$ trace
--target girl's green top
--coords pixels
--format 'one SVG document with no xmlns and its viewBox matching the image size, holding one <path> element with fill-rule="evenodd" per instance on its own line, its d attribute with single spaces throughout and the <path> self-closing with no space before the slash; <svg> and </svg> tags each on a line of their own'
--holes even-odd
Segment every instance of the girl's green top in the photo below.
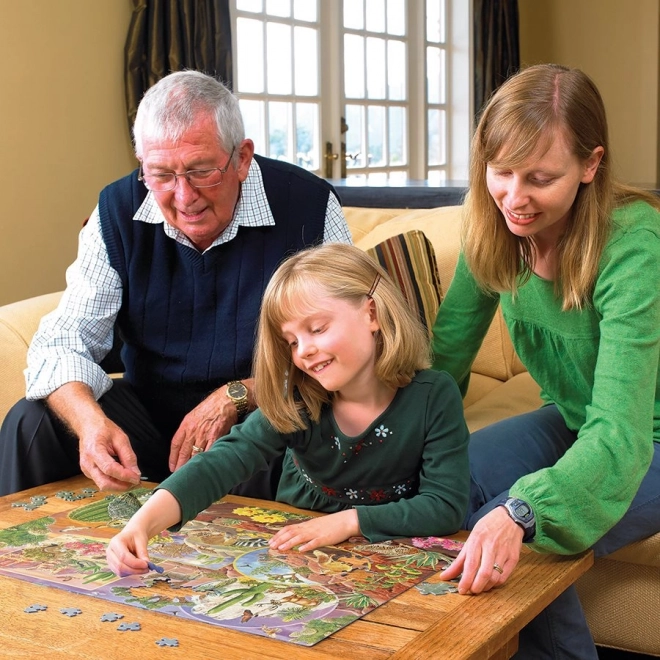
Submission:
<svg viewBox="0 0 660 660">
<path fill-rule="evenodd" d="M 358 436 L 348 437 L 337 426 L 330 406 L 324 407 L 319 423 L 310 423 L 307 429 L 289 435 L 276 432 L 258 409 L 241 424 L 234 426 L 228 435 L 216 441 L 209 450 L 194 457 L 159 486 L 172 493 L 182 507 L 182 525 L 223 496 L 233 487 L 267 466 L 269 460 L 286 451 L 282 474 L 276 500 L 302 508 L 329 513 L 351 508 L 357 511 L 361 533 L 371 542 L 398 537 L 441 535 L 458 531 L 466 514 L 469 494 L 468 437 L 460 393 L 454 381 L 447 373 L 425 370 L 417 373 L 410 384 L 398 390 L 389 407 Z"/>
<path fill-rule="evenodd" d="M 577 432 L 577 441 L 556 464 L 523 477 L 514 483 L 509 493 L 530 503 L 536 516 L 536 535 L 533 545 L 536 550 L 572 554 L 594 545 L 625 514 L 650 464 L 654 441 L 660 441 L 659 355 L 660 351 L 660 213 L 644 202 L 634 202 L 613 212 L 611 235 L 601 258 L 591 304 L 582 310 L 562 311 L 552 283 L 534 275 L 519 289 L 515 300 L 510 293 L 490 294 L 478 288 L 461 255 L 450 287 L 438 313 L 434 329 L 434 368 L 452 373 L 464 395 L 472 363 L 499 303 L 514 346 L 524 365 L 541 388 L 543 401 L 556 404 L 568 427 Z"/>
</svg>

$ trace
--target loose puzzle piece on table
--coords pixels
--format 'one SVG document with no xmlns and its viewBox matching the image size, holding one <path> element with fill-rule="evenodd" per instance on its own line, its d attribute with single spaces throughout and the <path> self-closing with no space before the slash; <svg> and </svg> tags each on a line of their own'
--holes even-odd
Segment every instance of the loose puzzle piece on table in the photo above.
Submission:
<svg viewBox="0 0 660 660">
<path fill-rule="evenodd" d="M 152 492 L 147 488 L 136 488 L 129 497 L 94 493 L 85 504 L 75 500 L 76 494 L 62 490 L 57 496 L 71 503 L 71 509 L 0 531 L 0 574 L 96 597 L 112 602 L 310 646 L 347 625 L 447 566 L 459 552 L 461 543 L 439 538 L 414 538 L 370 544 L 361 537 L 310 552 L 280 552 L 269 549 L 268 540 L 285 524 L 306 520 L 307 516 L 272 509 L 221 502 L 212 506 L 175 533 L 164 532 L 152 540 L 148 549 L 153 564 L 146 574 L 117 577 L 108 569 L 105 554 L 108 541 Z M 121 623 L 119 630 L 133 630 L 130 623 Z"/>
<path fill-rule="evenodd" d="M 156 641 L 156 645 L 163 647 L 178 647 L 180 642 L 175 638 L 166 638 L 164 637 Z"/>
<path fill-rule="evenodd" d="M 130 623 L 121 623 L 117 628 L 117 630 L 122 631 L 141 631 L 141 624 L 138 622 L 132 622 Z"/>
</svg>

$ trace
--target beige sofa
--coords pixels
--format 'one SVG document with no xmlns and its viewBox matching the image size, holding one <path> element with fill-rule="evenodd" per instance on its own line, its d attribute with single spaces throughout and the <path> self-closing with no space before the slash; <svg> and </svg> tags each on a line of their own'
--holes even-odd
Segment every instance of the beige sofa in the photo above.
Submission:
<svg viewBox="0 0 660 660">
<path fill-rule="evenodd" d="M 579 581 L 578 588 L 597 644 L 660 656 L 660 533 L 650 539 L 630 546 L 609 557 L 598 560 L 593 568 Z M 464 401 L 466 418 L 471 430 L 476 430 L 494 421 L 540 406 L 539 389 L 516 356 L 499 312 L 495 318 L 474 365 L 469 389 Z M 434 247 L 442 288 L 446 290 L 452 277 L 459 251 L 460 206 L 438 208 L 413 210 L 346 207 L 345 212 L 355 243 L 365 250 L 392 236 L 414 229 L 422 230 Z M 0 307 L 0 420 L 24 392 L 23 373 L 27 347 L 42 315 L 56 306 L 60 293 L 53 293 Z"/>
</svg>

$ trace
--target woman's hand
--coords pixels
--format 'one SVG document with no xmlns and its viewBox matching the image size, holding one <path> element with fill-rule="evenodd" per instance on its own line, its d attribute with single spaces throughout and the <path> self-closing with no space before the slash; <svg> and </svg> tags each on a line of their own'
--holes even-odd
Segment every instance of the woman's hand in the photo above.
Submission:
<svg viewBox="0 0 660 660">
<path fill-rule="evenodd" d="M 358 518 L 356 509 L 349 509 L 329 515 L 312 519 L 301 523 L 288 525 L 277 532 L 268 543 L 272 550 L 287 551 L 300 544 L 299 550 L 303 552 L 312 550 L 318 547 L 337 544 L 349 538 L 360 534 Z"/>
<path fill-rule="evenodd" d="M 443 580 L 450 580 L 462 574 L 458 586 L 458 593 L 463 594 L 477 594 L 505 583 L 519 561 L 523 535 L 523 529 L 512 520 L 504 508 L 499 506 L 477 522 L 462 550 L 452 564 L 440 574 Z M 501 573 L 494 566 L 500 567 Z"/>
</svg>

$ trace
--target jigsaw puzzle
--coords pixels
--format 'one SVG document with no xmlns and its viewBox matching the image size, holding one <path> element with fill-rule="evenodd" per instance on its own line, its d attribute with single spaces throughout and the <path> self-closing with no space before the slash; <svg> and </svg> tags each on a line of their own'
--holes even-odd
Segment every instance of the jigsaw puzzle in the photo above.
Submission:
<svg viewBox="0 0 660 660">
<path fill-rule="evenodd" d="M 150 542 L 151 571 L 140 576 L 116 577 L 108 568 L 105 557 L 106 544 L 141 502 L 150 497 L 150 489 L 136 489 L 128 496 L 93 496 L 84 504 L 72 499 L 72 509 L 0 531 L 0 574 L 128 605 L 310 646 L 357 619 L 445 567 L 460 550 L 460 543 L 441 538 L 407 539 L 371 544 L 361 537 L 333 546 L 306 552 L 279 553 L 268 549 L 268 539 L 286 523 L 302 521 L 308 517 L 272 509 L 221 502 L 210 507 L 176 533 L 164 532 Z M 119 630 L 132 630 L 132 624 L 121 623 Z"/>
</svg>

